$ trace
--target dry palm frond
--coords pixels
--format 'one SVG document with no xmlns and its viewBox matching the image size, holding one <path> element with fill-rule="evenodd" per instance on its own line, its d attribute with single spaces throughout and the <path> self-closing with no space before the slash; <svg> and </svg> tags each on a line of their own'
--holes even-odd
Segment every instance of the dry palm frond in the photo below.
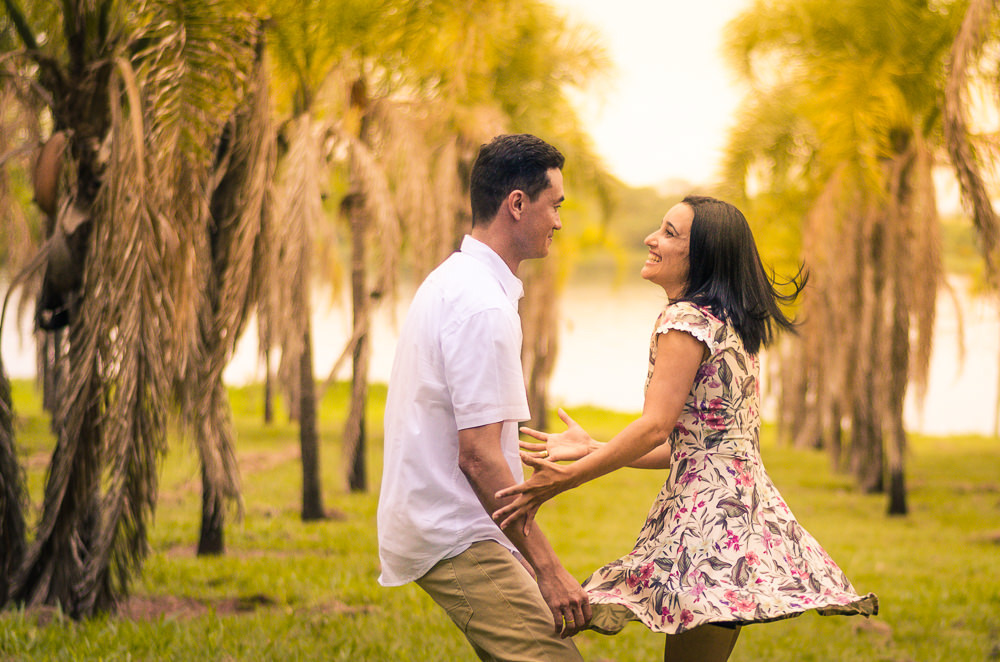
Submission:
<svg viewBox="0 0 1000 662">
<path fill-rule="evenodd" d="M 199 292 L 199 329 L 196 352 L 199 357 L 193 376 L 179 384 L 185 421 L 193 427 L 202 464 L 204 519 L 222 518 L 218 511 L 226 500 L 239 500 L 239 484 L 228 398 L 222 380 L 223 372 L 230 359 L 250 313 L 263 273 L 259 266 L 263 249 L 261 243 L 264 202 L 273 173 L 275 140 L 269 105 L 267 71 L 259 56 L 255 72 L 246 96 L 237 109 L 225 132 L 222 160 L 210 207 L 211 219 L 204 225 L 209 253 L 206 259 L 205 281 Z"/>
<path fill-rule="evenodd" d="M 392 195 L 400 226 L 381 228 L 380 232 L 402 231 L 409 254 L 414 258 L 417 278 L 426 274 L 454 249 L 458 235 L 454 222 L 467 205 L 463 195 L 457 146 L 458 136 L 444 129 L 440 120 L 443 110 L 432 103 L 402 103 L 383 100 L 375 106 L 373 122 L 379 133 L 380 159 L 385 165 L 386 175 L 392 183 Z M 395 251 L 402 249 L 401 242 L 382 242 Z M 402 256 L 393 256 L 392 263 L 398 263 Z"/>
<path fill-rule="evenodd" d="M 278 372 L 279 381 L 293 394 L 298 392 L 299 361 L 303 351 L 304 317 L 310 314 L 309 288 L 314 256 L 310 246 L 313 232 L 323 221 L 321 178 L 326 171 L 323 149 L 323 138 L 327 132 L 326 124 L 307 113 L 288 123 L 288 149 L 279 162 L 274 196 L 273 219 L 268 232 L 269 247 L 268 282 L 258 311 L 259 329 L 262 334 L 260 348 L 281 347 L 281 357 Z"/>
<path fill-rule="evenodd" d="M 979 238 L 989 277 L 995 281 L 1000 273 L 1000 221 L 992 204 L 976 154 L 969 137 L 967 114 L 966 90 L 969 68 L 989 37 L 989 26 L 993 23 L 996 6 L 995 0 L 971 0 L 960 30 L 951 49 L 943 110 L 946 145 L 957 175 L 963 198 L 970 209 Z"/>
<path fill-rule="evenodd" d="M 911 359 L 910 377 L 917 390 L 918 401 L 922 402 L 926 393 L 933 342 L 933 335 L 937 306 L 937 295 L 944 281 L 944 274 L 941 250 L 940 224 L 933 180 L 934 156 L 925 139 L 917 134 L 916 153 L 913 168 L 913 196 L 911 208 L 913 231 L 907 257 L 903 257 L 903 263 L 910 263 L 908 289 L 912 297 L 910 311 L 915 329 Z"/>
<path fill-rule="evenodd" d="M 395 290 L 395 280 L 398 274 L 399 240 L 392 240 L 401 236 L 399 218 L 389 176 L 378 154 L 370 144 L 372 136 L 357 137 L 349 134 L 340 134 L 339 138 L 345 141 L 349 154 L 349 167 L 352 192 L 360 194 L 366 216 L 370 224 L 366 229 L 367 241 L 374 241 L 373 265 L 378 265 L 378 270 L 373 276 L 378 291 L 391 292 Z"/>
<path fill-rule="evenodd" d="M 33 209 L 24 208 L 24 192 L 18 190 L 11 176 L 16 171 L 23 173 L 31 172 L 38 154 L 38 145 L 42 143 L 39 110 L 18 86 L 10 83 L 18 74 L 8 69 L 14 66 L 12 62 L 5 61 L 0 76 L 4 83 L 0 91 L 0 176 L 0 259 L 9 284 L 14 274 L 22 271 L 37 252 L 44 233 L 45 219 Z M 17 318 L 22 319 L 32 310 L 41 282 L 41 271 L 24 281 L 18 301 Z"/>
<path fill-rule="evenodd" d="M 205 280 L 204 271 L 211 268 L 207 231 L 210 171 L 214 161 L 212 149 L 246 85 L 246 63 L 252 61 L 253 24 L 247 15 L 222 13 L 224 2 L 203 2 L 180 7 L 173 3 L 157 3 L 150 7 L 150 27 L 136 38 L 150 45 L 138 53 L 147 107 L 148 141 L 157 148 L 150 155 L 151 168 L 161 179 L 157 181 L 159 231 L 164 235 L 169 269 L 172 316 L 171 335 L 167 344 L 181 377 L 188 371 L 193 339 L 198 335 L 199 299 L 198 289 Z"/>
</svg>

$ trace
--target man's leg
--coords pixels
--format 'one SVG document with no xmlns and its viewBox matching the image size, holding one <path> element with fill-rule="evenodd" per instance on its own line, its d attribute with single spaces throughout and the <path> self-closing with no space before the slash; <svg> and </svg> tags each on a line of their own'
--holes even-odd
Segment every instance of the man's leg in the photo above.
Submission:
<svg viewBox="0 0 1000 662">
<path fill-rule="evenodd" d="M 540 660 L 577 661 L 582 659 L 571 639 L 562 639 L 555 633 L 552 616 L 535 583 L 521 563 L 505 547 L 491 541 L 475 544 L 460 555 L 440 562 L 416 582 L 448 613 L 469 640 L 481 660 L 512 662 L 536 662 Z"/>
</svg>

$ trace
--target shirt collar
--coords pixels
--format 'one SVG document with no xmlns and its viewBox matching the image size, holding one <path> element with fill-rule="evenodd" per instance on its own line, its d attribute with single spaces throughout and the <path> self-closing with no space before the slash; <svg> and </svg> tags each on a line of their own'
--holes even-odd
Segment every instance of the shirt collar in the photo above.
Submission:
<svg viewBox="0 0 1000 662">
<path fill-rule="evenodd" d="M 461 252 L 483 263 L 488 269 L 492 275 L 496 277 L 509 300 L 516 306 L 520 298 L 524 297 L 524 291 L 522 281 L 518 279 L 499 255 L 487 245 L 469 235 L 465 235 L 461 245 Z"/>
</svg>

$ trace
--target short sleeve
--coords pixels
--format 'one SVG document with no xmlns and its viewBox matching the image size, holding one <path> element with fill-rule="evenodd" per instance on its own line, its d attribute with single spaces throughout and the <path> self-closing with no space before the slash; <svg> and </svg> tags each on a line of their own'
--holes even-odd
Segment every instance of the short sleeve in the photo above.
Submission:
<svg viewBox="0 0 1000 662">
<path fill-rule="evenodd" d="M 677 302 L 667 306 L 657 322 L 656 333 L 662 334 L 672 330 L 678 330 L 688 333 L 706 345 L 711 353 L 715 353 L 719 343 L 717 331 L 723 324 L 704 309 L 690 302 Z"/>
<path fill-rule="evenodd" d="M 446 330 L 442 337 L 442 349 L 446 379 L 458 430 L 504 421 L 524 421 L 530 418 L 520 357 L 522 337 L 517 312 L 496 308 L 490 308 L 477 313 Z"/>
</svg>

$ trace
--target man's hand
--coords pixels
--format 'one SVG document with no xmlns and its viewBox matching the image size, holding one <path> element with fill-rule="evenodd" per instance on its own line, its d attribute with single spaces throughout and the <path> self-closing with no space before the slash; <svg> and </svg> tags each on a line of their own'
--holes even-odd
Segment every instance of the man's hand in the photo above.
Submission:
<svg viewBox="0 0 1000 662">
<path fill-rule="evenodd" d="M 512 526 L 506 533 L 509 539 L 522 554 L 533 569 L 539 589 L 552 614 L 555 632 L 565 637 L 572 636 L 589 624 L 591 613 L 588 596 L 577 581 L 561 565 L 546 537 L 535 522 L 524 528 Z M 515 480 L 500 447 L 501 422 L 473 428 L 459 430 L 459 466 L 487 512 L 491 514 L 503 503 L 495 496 L 498 491 L 514 485 Z"/>
<path fill-rule="evenodd" d="M 588 596 L 581 586 L 566 570 L 560 566 L 553 572 L 538 576 L 538 583 L 541 594 L 552 612 L 555 632 L 563 638 L 572 636 L 585 628 L 590 622 L 592 614 Z"/>
</svg>

